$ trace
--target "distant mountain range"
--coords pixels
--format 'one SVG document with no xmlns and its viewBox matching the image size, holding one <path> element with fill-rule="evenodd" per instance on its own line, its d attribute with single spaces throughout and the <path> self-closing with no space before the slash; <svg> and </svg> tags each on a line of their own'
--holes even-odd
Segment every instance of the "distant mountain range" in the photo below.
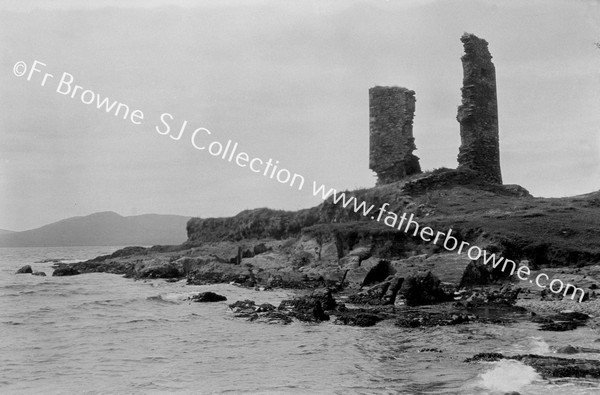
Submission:
<svg viewBox="0 0 600 395">
<path fill-rule="evenodd" d="M 86 216 L 74 217 L 59 221 L 39 228 L 20 232 L 0 231 L 0 247 L 35 247 L 68 246 L 139 245 L 143 246 L 160 244 L 165 245 L 180 244 L 187 240 L 186 224 L 190 217 L 171 215 L 148 214 L 124 217 L 114 212 L 101 212 Z"/>
</svg>

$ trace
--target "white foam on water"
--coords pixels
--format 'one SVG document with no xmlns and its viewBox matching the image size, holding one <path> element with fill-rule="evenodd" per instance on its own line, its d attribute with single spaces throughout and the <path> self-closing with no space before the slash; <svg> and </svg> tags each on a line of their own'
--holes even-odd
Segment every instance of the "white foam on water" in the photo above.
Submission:
<svg viewBox="0 0 600 395">
<path fill-rule="evenodd" d="M 504 393 L 514 391 L 520 392 L 526 386 L 534 382 L 542 379 L 540 375 L 531 367 L 524 364 L 518 361 L 505 359 L 493 363 L 491 369 L 486 372 L 481 374 L 481 380 L 479 386 L 493 392 L 497 392 Z"/>
<path fill-rule="evenodd" d="M 160 294 L 159 297 L 163 300 L 169 302 L 183 302 L 187 300 L 192 296 L 197 294 L 197 292 L 188 292 L 186 293 L 170 293 Z"/>
<path fill-rule="evenodd" d="M 532 340 L 530 348 L 528 352 L 528 353 L 542 355 L 549 354 L 550 352 L 550 347 L 548 343 L 543 340 L 545 339 L 538 337 L 531 337 L 530 339 Z"/>
</svg>

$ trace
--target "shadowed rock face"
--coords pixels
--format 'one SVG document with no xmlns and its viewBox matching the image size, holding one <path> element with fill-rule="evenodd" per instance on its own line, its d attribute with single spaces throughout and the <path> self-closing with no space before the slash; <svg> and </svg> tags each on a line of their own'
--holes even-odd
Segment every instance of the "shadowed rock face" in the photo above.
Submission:
<svg viewBox="0 0 600 395">
<path fill-rule="evenodd" d="M 30 265 L 26 265 L 22 267 L 15 273 L 18 274 L 29 274 L 33 273 L 33 271 Z"/>
<path fill-rule="evenodd" d="M 488 42 L 471 34 L 465 33 L 461 38 L 465 52 L 461 59 L 463 64 L 463 72 L 462 103 L 458 109 L 457 119 L 460 125 L 461 144 L 458 157 L 459 168 L 466 168 L 479 172 L 487 181 L 502 184 L 500 164 L 497 102 L 495 68 L 491 61 L 492 57 L 488 49 Z"/>
<path fill-rule="evenodd" d="M 421 172 L 419 158 L 411 153 L 416 149 L 413 134 L 413 122 L 415 107 L 415 92 L 402 87 L 384 87 L 378 86 L 369 89 L 370 109 L 370 169 L 377 173 L 378 179 L 378 184 L 386 184 L 401 180 L 405 176 Z"/>
</svg>

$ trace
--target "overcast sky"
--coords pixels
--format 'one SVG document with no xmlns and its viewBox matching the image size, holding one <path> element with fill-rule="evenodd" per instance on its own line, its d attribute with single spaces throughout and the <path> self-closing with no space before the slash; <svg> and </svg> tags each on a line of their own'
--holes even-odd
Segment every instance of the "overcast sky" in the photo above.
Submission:
<svg viewBox="0 0 600 395">
<path fill-rule="evenodd" d="M 520 184 L 536 196 L 559 197 L 600 190 L 600 50 L 593 44 L 600 39 L 600 4 L 596 1 L 314 1 L 139 1 L 57 1 L 17 1 L 0 4 L 0 209 L 0 228 L 14 230 L 30 229 L 68 217 L 110 210 L 125 215 L 157 213 L 197 216 L 230 216 L 246 208 L 266 207 L 293 210 L 319 204 L 308 185 L 300 191 L 193 148 L 188 134 L 178 141 L 156 132 L 161 113 L 172 113 L 171 127 L 176 130 L 185 119 L 190 129 L 205 128 L 212 132 L 210 139 L 204 133 L 201 142 L 233 140 L 251 156 L 280 161 L 280 165 L 311 180 L 339 189 L 374 186 L 375 177 L 368 167 L 368 88 L 377 85 L 398 85 L 417 91 L 414 133 L 422 168 L 455 167 L 460 139 L 456 115 L 462 80 L 460 36 L 467 31 L 487 40 L 496 67 L 498 94 L 502 174 L 506 184 Z M 79 86 L 144 112 L 140 126 L 82 103 L 78 95 L 73 98 L 55 92 L 62 73 L 69 72 Z M 41 75 L 16 77 L 12 67 L 21 60 L 29 66 L 36 60 L 46 63 L 44 71 L 56 76 L 41 87 Z"/>
</svg>

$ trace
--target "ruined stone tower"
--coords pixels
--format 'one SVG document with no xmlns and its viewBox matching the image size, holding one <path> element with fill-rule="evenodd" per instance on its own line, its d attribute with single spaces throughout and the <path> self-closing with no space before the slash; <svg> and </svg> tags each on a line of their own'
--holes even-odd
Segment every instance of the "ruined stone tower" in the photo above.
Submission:
<svg viewBox="0 0 600 395">
<path fill-rule="evenodd" d="M 413 122 L 415 107 L 415 92 L 401 87 L 387 87 L 377 86 L 369 89 L 370 115 L 370 155 L 369 166 L 377 175 L 378 179 L 377 184 L 388 184 L 399 180 L 408 175 L 420 172 L 419 158 L 411 153 L 416 149 L 413 134 Z"/>
<path fill-rule="evenodd" d="M 458 109 L 457 119 L 460 125 L 461 144 L 458 157 L 459 168 L 467 168 L 479 172 L 487 181 L 502 184 L 500 164 L 498 119 L 495 68 L 488 47 L 488 42 L 471 34 L 465 33 L 461 38 L 465 53 L 462 57 L 463 71 L 462 103 Z"/>
</svg>

